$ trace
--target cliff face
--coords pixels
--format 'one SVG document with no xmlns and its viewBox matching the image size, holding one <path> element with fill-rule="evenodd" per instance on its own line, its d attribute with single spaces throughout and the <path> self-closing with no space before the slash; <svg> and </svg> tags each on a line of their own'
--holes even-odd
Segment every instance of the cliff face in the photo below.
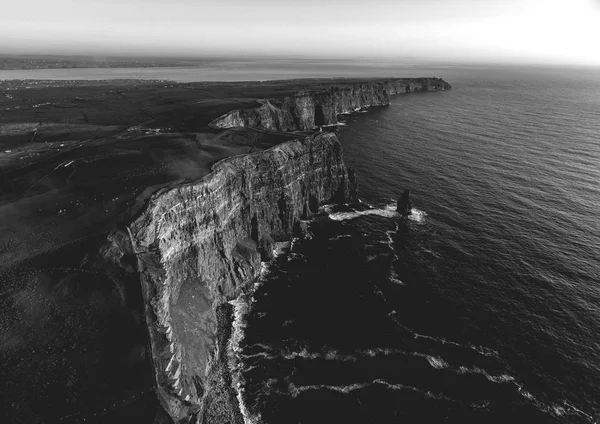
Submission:
<svg viewBox="0 0 600 424">
<path fill-rule="evenodd" d="M 259 100 L 260 106 L 253 108 L 234 110 L 212 121 L 209 125 L 214 128 L 229 128 L 242 126 L 279 131 L 309 130 L 322 125 L 333 125 L 338 123 L 337 115 L 372 106 L 384 106 L 389 105 L 390 95 L 412 92 L 433 91 L 441 91 L 451 89 L 450 85 L 441 79 L 433 78 L 418 78 L 416 79 L 403 79 L 362 83 L 351 86 L 333 87 L 325 91 L 309 91 L 299 92 L 292 96 L 279 99 L 265 99 Z"/>
<path fill-rule="evenodd" d="M 207 381 L 216 352 L 217 336 L 217 307 L 233 296 L 240 287 L 257 276 L 262 260 L 271 254 L 271 242 L 290 238 L 297 229 L 300 220 L 309 218 L 321 203 L 333 201 L 346 202 L 355 200 L 356 192 L 353 174 L 344 167 L 340 143 L 333 133 L 325 133 L 316 136 L 284 143 L 260 153 L 232 157 L 216 164 L 211 173 L 199 181 L 160 191 L 153 196 L 145 209 L 128 228 L 140 275 L 146 303 L 159 397 L 168 413 L 177 420 L 187 417 L 203 408 L 201 399 L 209 397 L 211 388 Z M 305 115 L 306 123 L 315 119 Z"/>
</svg>

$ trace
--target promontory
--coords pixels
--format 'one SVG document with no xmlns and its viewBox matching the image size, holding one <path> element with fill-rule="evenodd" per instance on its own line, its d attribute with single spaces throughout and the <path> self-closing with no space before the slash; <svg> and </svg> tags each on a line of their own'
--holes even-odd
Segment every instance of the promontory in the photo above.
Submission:
<svg viewBox="0 0 600 424">
<path fill-rule="evenodd" d="M 231 300 L 255 281 L 264 263 L 271 260 L 274 244 L 302 236 L 303 229 L 322 204 L 356 202 L 356 177 L 343 161 L 343 147 L 334 130 L 344 114 L 389 105 L 391 95 L 449 90 L 451 85 L 438 78 L 382 79 L 321 79 L 233 83 L 177 83 L 166 81 L 1 81 L 0 87 L 7 95 L 0 99 L 0 345 L 1 375 L 0 410 L 7 411 L 7 422 L 108 422 L 243 423 L 238 394 L 227 369 L 228 340 L 231 335 Z"/>
</svg>

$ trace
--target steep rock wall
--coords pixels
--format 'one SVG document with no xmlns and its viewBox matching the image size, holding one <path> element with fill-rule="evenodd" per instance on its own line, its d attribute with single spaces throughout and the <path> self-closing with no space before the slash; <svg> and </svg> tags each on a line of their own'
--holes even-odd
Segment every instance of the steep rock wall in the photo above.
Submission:
<svg viewBox="0 0 600 424">
<path fill-rule="evenodd" d="M 356 200 L 356 190 L 353 173 L 344 166 L 340 143 L 333 133 L 324 134 L 284 143 L 260 153 L 231 157 L 216 164 L 211 173 L 199 181 L 159 191 L 150 200 L 146 208 L 128 227 L 144 293 L 159 397 L 168 413 L 177 421 L 199 412 L 211 389 L 207 377 L 217 352 L 217 307 L 233 296 L 239 288 L 256 277 L 260 269 L 261 261 L 270 255 L 272 241 L 289 239 L 297 229 L 300 220 L 309 218 L 321 203 L 333 201 L 344 202 Z"/>
<path fill-rule="evenodd" d="M 249 127 L 279 131 L 310 130 L 322 125 L 333 125 L 338 123 L 337 115 L 373 106 L 384 106 L 389 105 L 390 95 L 413 92 L 434 91 L 443 91 L 452 88 L 444 80 L 436 78 L 416 78 L 379 81 L 361 83 L 350 86 L 332 87 L 328 90 L 299 92 L 294 95 L 280 99 L 259 99 L 260 106 L 253 108 L 234 110 L 212 121 L 209 126 L 216 128 Z"/>
</svg>

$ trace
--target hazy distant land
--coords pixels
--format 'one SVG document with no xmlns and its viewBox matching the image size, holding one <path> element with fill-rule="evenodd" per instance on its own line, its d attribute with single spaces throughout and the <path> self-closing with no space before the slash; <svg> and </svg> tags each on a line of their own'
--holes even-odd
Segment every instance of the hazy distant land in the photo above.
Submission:
<svg viewBox="0 0 600 424">
<path fill-rule="evenodd" d="M 96 80 L 165 80 L 181 82 L 216 81 L 255 81 L 343 77 L 347 78 L 398 77 L 412 77 L 416 75 L 434 76 L 441 70 L 453 65 L 441 65 L 409 57 L 385 59 L 370 58 L 320 59 L 308 57 L 289 57 L 283 58 L 261 57 L 231 57 L 227 58 L 211 57 L 166 57 L 120 56 L 104 57 L 82 56 L 32 55 L 0 55 L 0 81 L 21 80 L 52 80 L 73 81 Z"/>
<path fill-rule="evenodd" d="M 0 55 L 0 70 L 16 70 L 49 69 L 92 68 L 143 68 L 166 67 L 205 66 L 213 61 L 211 59 L 201 58 L 129 57 L 119 56 L 109 56 L 105 57 L 91 56 L 84 56 L 80 55 L 74 56 L 40 55 Z"/>
</svg>

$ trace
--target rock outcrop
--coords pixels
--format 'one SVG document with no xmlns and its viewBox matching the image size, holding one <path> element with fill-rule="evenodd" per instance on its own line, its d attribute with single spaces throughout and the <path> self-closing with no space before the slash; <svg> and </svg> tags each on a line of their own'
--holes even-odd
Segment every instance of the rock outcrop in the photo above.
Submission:
<svg viewBox="0 0 600 424">
<path fill-rule="evenodd" d="M 411 214 L 412 204 L 410 197 L 410 192 L 407 188 L 401 196 L 397 201 L 397 212 L 402 216 L 406 216 Z"/>
<path fill-rule="evenodd" d="M 205 399 L 211 399 L 211 386 L 207 381 L 218 355 L 218 308 L 236 295 L 245 284 L 254 280 L 260 271 L 261 261 L 270 257 L 273 241 L 290 239 L 301 227 L 300 222 L 309 218 L 323 202 L 347 202 L 356 200 L 356 188 L 353 174 L 343 163 L 340 143 L 332 132 L 283 143 L 263 152 L 232 157 L 217 163 L 210 174 L 196 182 L 161 190 L 152 196 L 146 207 L 128 227 L 147 306 L 147 316 L 154 361 L 158 394 L 163 406 L 175 421 L 182 421 L 209 408 Z"/>
<path fill-rule="evenodd" d="M 264 99 L 258 100 L 259 106 L 252 108 L 234 110 L 213 120 L 209 125 L 214 128 L 251 127 L 265 130 L 278 131 L 310 130 L 321 126 L 334 125 L 338 123 L 338 115 L 374 106 L 389 106 L 390 95 L 413 92 L 436 91 L 450 90 L 451 86 L 442 79 L 434 78 L 416 78 L 407 79 L 384 80 L 332 87 L 327 90 L 317 91 L 303 91 L 290 96 L 279 99 Z"/>
</svg>

